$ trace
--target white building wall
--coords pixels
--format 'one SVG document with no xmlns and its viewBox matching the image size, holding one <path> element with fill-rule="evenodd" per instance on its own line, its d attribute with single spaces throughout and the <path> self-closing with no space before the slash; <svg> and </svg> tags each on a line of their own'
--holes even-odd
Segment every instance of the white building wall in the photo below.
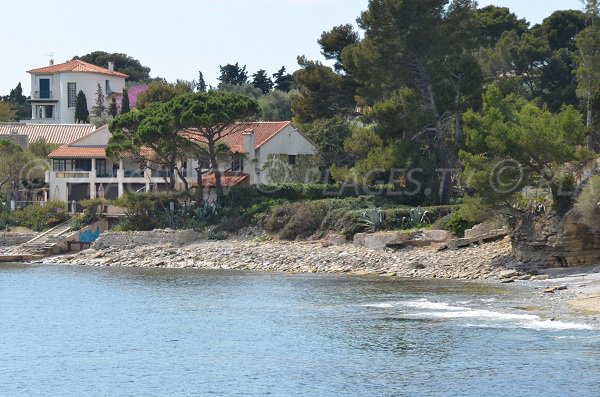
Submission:
<svg viewBox="0 0 600 397">
<path fill-rule="evenodd" d="M 33 74 L 31 77 L 32 94 L 40 89 L 39 82 L 40 78 L 49 78 L 52 95 L 52 99 L 58 99 L 55 108 L 55 114 L 53 119 L 38 119 L 35 110 L 35 105 L 41 102 L 33 102 L 33 121 L 41 123 L 54 123 L 67 124 L 74 123 L 75 111 L 75 107 L 68 107 L 68 92 L 67 83 L 73 82 L 76 83 L 76 95 L 82 90 L 86 97 L 89 112 L 96 103 L 96 92 L 99 83 L 105 96 L 105 105 L 108 107 L 110 103 L 106 98 L 107 94 L 106 89 L 106 81 L 109 81 L 109 86 L 112 92 L 121 93 L 125 85 L 125 79 L 122 77 L 113 76 L 96 73 L 83 72 L 79 73 L 71 72 L 73 73 L 59 73 L 51 75 L 45 74 Z"/>
<path fill-rule="evenodd" d="M 248 161 L 244 166 L 246 171 L 246 164 L 251 179 L 250 184 L 264 184 L 272 182 L 266 172 L 263 172 L 264 166 L 270 155 L 276 154 L 293 155 L 315 155 L 317 152 L 315 145 L 292 126 L 290 125 L 262 145 L 256 152 L 256 162 L 252 162 Z"/>
</svg>

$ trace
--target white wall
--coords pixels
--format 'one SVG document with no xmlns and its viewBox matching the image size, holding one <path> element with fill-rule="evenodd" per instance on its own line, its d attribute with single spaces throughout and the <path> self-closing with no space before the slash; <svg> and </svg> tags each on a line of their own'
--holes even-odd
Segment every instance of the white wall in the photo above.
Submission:
<svg viewBox="0 0 600 397">
<path fill-rule="evenodd" d="M 58 99 L 55 109 L 54 120 L 50 119 L 37 119 L 35 112 L 35 105 L 40 103 L 33 102 L 34 109 L 32 115 L 35 122 L 69 124 L 74 123 L 75 112 L 75 108 L 68 108 L 68 94 L 67 83 L 76 82 L 76 95 L 82 90 L 86 97 L 89 112 L 96 103 L 96 90 L 99 83 L 105 96 L 105 105 L 108 107 L 110 103 L 106 98 L 106 82 L 108 79 L 110 88 L 112 92 L 121 93 L 125 85 L 125 79 L 121 77 L 85 72 L 87 73 L 60 73 L 52 75 L 31 75 L 32 92 L 39 91 L 39 78 L 50 78 L 50 83 L 53 99 Z M 50 101 L 46 104 L 52 104 Z"/>
<path fill-rule="evenodd" d="M 252 163 L 249 161 L 243 166 L 246 171 L 246 165 L 251 177 L 250 184 L 270 183 L 271 181 L 267 173 L 263 171 L 265 162 L 268 160 L 269 156 L 274 154 L 297 155 L 312 155 L 316 154 L 316 147 L 305 137 L 297 130 L 290 125 L 262 145 L 256 152 L 257 163 Z M 254 171 L 257 167 L 261 172 L 258 174 Z"/>
</svg>

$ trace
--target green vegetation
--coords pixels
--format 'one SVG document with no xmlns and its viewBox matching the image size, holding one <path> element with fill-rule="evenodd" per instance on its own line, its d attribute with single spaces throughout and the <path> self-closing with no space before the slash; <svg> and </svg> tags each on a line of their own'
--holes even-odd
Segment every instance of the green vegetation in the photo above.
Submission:
<svg viewBox="0 0 600 397">
<path fill-rule="evenodd" d="M 0 205 L 0 230 L 10 229 L 12 227 L 24 227 L 35 231 L 42 232 L 66 221 L 69 217 L 66 208 L 66 204 L 59 201 L 52 201 L 39 205 L 32 205 L 11 212 L 4 206 Z"/>
</svg>

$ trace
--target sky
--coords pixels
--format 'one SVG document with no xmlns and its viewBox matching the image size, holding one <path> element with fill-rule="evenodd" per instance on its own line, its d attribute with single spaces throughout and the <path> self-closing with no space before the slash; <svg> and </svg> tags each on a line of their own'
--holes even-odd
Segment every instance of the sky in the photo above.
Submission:
<svg viewBox="0 0 600 397">
<path fill-rule="evenodd" d="M 18 1 L 9 0 L 2 3 L 0 33 L 2 39 L 0 46 L 0 95 L 5 95 L 21 81 L 26 95 L 30 92 L 30 77 L 25 71 L 47 65 L 52 52 L 56 63 L 64 62 L 76 55 L 83 55 L 97 50 L 126 53 L 151 68 L 151 76 L 165 78 L 169 81 L 197 79 L 198 71 L 202 71 L 208 84 L 216 85 L 220 65 L 239 62 L 251 73 L 264 68 L 272 75 L 283 65 L 290 73 L 298 68 L 296 60 L 298 55 L 305 55 L 310 59 L 322 59 L 317 41 L 322 32 L 340 24 L 353 23 L 368 4 L 368 0 L 121 0 L 88 1 L 84 0 L 54 0 L 51 7 L 43 0 Z M 520 17 L 524 17 L 533 24 L 540 22 L 557 9 L 582 9 L 580 0 L 479 0 L 480 7 L 491 4 L 508 7 Z"/>
</svg>

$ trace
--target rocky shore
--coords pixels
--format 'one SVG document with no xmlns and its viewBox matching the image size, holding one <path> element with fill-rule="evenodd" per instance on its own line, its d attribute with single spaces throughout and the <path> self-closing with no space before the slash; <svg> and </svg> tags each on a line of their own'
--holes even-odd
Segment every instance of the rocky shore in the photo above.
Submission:
<svg viewBox="0 0 600 397">
<path fill-rule="evenodd" d="M 458 250 L 439 250 L 435 246 L 420 248 L 410 247 L 395 251 L 391 250 L 377 251 L 351 244 L 333 245 L 322 242 L 289 242 L 271 241 L 265 242 L 231 239 L 222 241 L 203 240 L 180 246 L 171 244 L 153 245 L 126 245 L 95 248 L 73 254 L 46 259 L 44 263 L 115 267 L 188 268 L 301 273 L 348 273 L 358 275 L 380 275 L 422 278 L 472 279 L 530 279 L 536 271 L 515 260 L 509 239 Z"/>
</svg>

